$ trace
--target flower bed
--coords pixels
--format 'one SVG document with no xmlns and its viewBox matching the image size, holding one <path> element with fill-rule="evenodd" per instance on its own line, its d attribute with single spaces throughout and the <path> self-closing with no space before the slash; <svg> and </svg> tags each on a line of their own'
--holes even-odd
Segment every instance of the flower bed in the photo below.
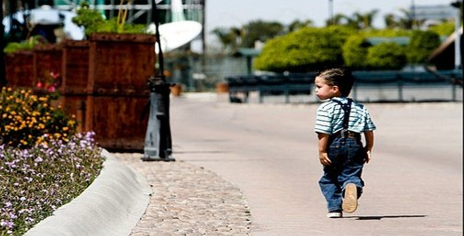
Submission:
<svg viewBox="0 0 464 236">
<path fill-rule="evenodd" d="M 27 90 L 16 91 L 8 88 L 3 88 L 0 95 L 0 131 L 1 135 L 0 146 L 0 235 L 22 235 L 34 225 L 52 214 L 54 210 L 78 196 L 82 191 L 86 189 L 99 174 L 104 160 L 101 155 L 101 148 L 96 145 L 93 132 L 74 134 L 75 122 L 72 117 L 68 117 L 60 108 L 53 107 L 47 95 L 38 96 Z"/>
</svg>

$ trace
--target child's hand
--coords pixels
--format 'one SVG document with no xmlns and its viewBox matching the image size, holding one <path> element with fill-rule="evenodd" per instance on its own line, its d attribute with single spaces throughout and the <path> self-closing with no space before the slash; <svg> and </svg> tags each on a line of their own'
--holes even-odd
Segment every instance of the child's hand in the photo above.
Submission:
<svg viewBox="0 0 464 236">
<path fill-rule="evenodd" d="M 319 152 L 319 156 L 320 162 L 322 165 L 327 166 L 331 164 L 331 161 L 328 156 L 327 152 Z"/>
<path fill-rule="evenodd" d="M 369 162 L 371 159 L 371 151 L 366 151 L 366 154 L 365 163 L 369 163 Z"/>
</svg>

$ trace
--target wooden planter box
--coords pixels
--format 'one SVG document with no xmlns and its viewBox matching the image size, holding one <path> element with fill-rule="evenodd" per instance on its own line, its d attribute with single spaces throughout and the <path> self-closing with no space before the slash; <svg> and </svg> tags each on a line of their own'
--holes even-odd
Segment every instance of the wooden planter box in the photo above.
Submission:
<svg viewBox="0 0 464 236">
<path fill-rule="evenodd" d="M 86 107 L 85 130 L 92 130 L 96 132 L 96 140 L 103 148 L 121 150 L 143 150 L 148 120 L 149 98 L 148 78 L 154 73 L 155 59 L 155 36 L 144 34 L 98 34 L 91 35 L 89 42 L 89 59 Z"/>
<path fill-rule="evenodd" d="M 40 78 L 50 77 L 50 72 L 60 73 L 61 83 L 58 88 L 61 94 L 59 103 L 66 109 L 68 113 L 76 115 L 79 126 L 77 131 L 95 131 L 96 139 L 100 146 L 112 150 L 143 150 L 148 120 L 149 108 L 149 97 L 148 78 L 155 73 L 154 69 L 156 57 L 155 52 L 155 36 L 146 34 L 104 34 L 100 33 L 92 35 L 88 41 L 65 41 L 61 44 L 51 45 L 39 45 L 32 51 L 17 52 L 6 56 L 7 81 L 9 86 L 34 88 Z"/>
<path fill-rule="evenodd" d="M 62 104 L 63 106 L 69 114 L 74 114 L 78 123 L 77 131 L 80 132 L 84 131 L 85 121 L 85 103 L 87 99 L 88 92 L 87 90 L 89 67 L 89 41 L 81 41 L 67 40 L 63 42 L 63 54 L 62 67 L 63 75 L 62 73 L 63 81 L 60 91 L 62 99 Z"/>
<path fill-rule="evenodd" d="M 62 82 L 62 53 L 63 53 L 61 44 L 45 44 L 43 45 L 39 45 L 35 46 L 34 51 L 34 72 L 33 85 L 35 86 L 40 79 L 46 79 L 51 77 L 50 72 L 59 73 L 59 81 L 58 85 L 61 86 Z"/>
<path fill-rule="evenodd" d="M 34 82 L 34 55 L 33 51 L 18 51 L 11 54 L 7 54 L 5 57 L 7 86 L 14 88 L 22 87 L 26 87 L 30 88 L 35 86 Z"/>
</svg>

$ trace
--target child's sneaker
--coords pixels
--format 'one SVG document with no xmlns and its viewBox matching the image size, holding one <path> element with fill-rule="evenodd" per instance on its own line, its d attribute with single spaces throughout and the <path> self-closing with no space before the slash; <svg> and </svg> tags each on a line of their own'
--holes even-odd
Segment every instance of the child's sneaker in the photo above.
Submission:
<svg viewBox="0 0 464 236">
<path fill-rule="evenodd" d="M 330 211 L 327 215 L 328 218 L 342 218 L 343 216 L 342 212 L 340 211 Z"/>
<path fill-rule="evenodd" d="M 358 201 L 357 187 L 355 184 L 351 183 L 350 183 L 346 185 L 342 206 L 343 211 L 344 211 L 348 213 L 353 213 L 357 208 L 358 204 L 357 199 Z"/>
</svg>

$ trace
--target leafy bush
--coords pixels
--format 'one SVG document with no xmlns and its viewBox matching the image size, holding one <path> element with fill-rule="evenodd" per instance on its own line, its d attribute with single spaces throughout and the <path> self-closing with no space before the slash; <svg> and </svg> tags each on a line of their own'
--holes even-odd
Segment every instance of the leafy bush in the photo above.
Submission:
<svg viewBox="0 0 464 236">
<path fill-rule="evenodd" d="M 90 8 L 89 4 L 85 1 L 82 1 L 79 9 L 77 10 L 76 15 L 73 19 L 72 17 L 72 22 L 79 26 L 83 26 L 85 28 L 84 33 L 85 31 L 85 35 L 89 36 L 92 32 L 97 32 L 99 27 L 104 24 L 105 20 L 105 19 L 101 13 L 96 10 Z"/>
<path fill-rule="evenodd" d="M 374 68 L 380 70 L 397 70 L 401 69 L 406 65 L 407 61 L 404 47 L 397 44 L 393 42 L 385 42 L 368 48 L 367 61 L 369 67 Z"/>
<path fill-rule="evenodd" d="M 437 33 L 430 31 L 423 31 L 415 30 L 412 34 L 409 44 L 408 43 L 406 54 L 408 62 L 412 64 L 423 63 L 427 60 L 432 51 L 440 45 L 441 41 L 439 36 Z"/>
<path fill-rule="evenodd" d="M 94 9 L 91 9 L 89 5 L 86 1 L 82 1 L 80 7 L 77 11 L 77 16 L 72 19 L 73 23 L 79 26 L 83 26 L 85 29 L 85 35 L 88 36 L 95 32 L 121 33 L 146 33 L 146 26 L 141 24 L 125 24 L 125 15 L 123 11 L 128 11 L 126 10 L 121 10 L 118 14 L 118 18 L 106 20 L 101 13 Z M 124 2 L 124 0 L 121 1 Z"/>
<path fill-rule="evenodd" d="M 346 28 L 341 27 L 313 28 L 306 27 L 286 35 L 267 41 L 262 51 L 261 55 L 256 58 L 254 66 L 259 70 L 278 72 L 288 71 L 293 72 L 305 72 L 317 70 L 326 67 L 331 67 L 343 65 L 342 51 L 341 47 L 352 31 Z"/>
<path fill-rule="evenodd" d="M 367 53 L 368 49 L 371 45 L 366 42 L 366 38 L 361 35 L 351 35 L 342 47 L 343 57 L 345 65 L 353 69 L 365 69 L 367 66 Z"/>
<path fill-rule="evenodd" d="M 67 143 L 61 140 L 51 139 L 28 149 L 18 149 L 10 146 L 0 145 L 0 235 L 21 235 L 45 218 L 49 216 L 59 207 L 69 202 L 83 192 L 93 181 L 101 170 L 103 161 L 100 148 L 96 146 L 93 137 L 93 133 L 74 135 Z"/>
<path fill-rule="evenodd" d="M 362 35 L 366 37 L 402 37 L 406 36 L 408 37 L 412 34 L 411 33 L 409 30 L 399 29 L 390 29 L 386 28 L 388 29 L 374 29 L 362 31 Z"/>
<path fill-rule="evenodd" d="M 57 140 L 68 141 L 75 132 L 76 128 L 76 121 L 62 110 L 51 105 L 51 101 L 48 95 L 36 95 L 30 90 L 23 89 L 19 90 L 15 90 L 3 87 L 1 91 L 0 96 L 0 133 L 1 135 L 0 144 L 25 149 L 46 142 L 43 138 L 46 134 L 49 138 Z"/>
<path fill-rule="evenodd" d="M 4 48 L 4 52 L 7 54 L 13 53 L 20 50 L 31 50 L 33 49 L 35 45 L 42 43 L 42 39 L 41 36 L 33 36 L 23 42 L 12 42 L 8 43 L 6 47 Z"/>
<path fill-rule="evenodd" d="M 446 21 L 440 24 L 429 27 L 429 30 L 436 33 L 441 36 L 448 36 L 452 34 L 455 30 L 455 25 L 454 21 Z"/>
</svg>

